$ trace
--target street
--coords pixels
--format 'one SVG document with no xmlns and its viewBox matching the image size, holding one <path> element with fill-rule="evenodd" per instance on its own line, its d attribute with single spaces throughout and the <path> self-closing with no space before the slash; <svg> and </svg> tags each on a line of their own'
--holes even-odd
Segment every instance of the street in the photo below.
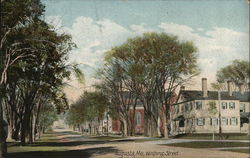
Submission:
<svg viewBox="0 0 250 158">
<path fill-rule="evenodd" d="M 29 158 L 33 157 L 40 158 L 91 158 L 89 157 L 98 158 L 161 158 L 226 158 L 247 158 L 250 156 L 248 154 L 232 152 L 222 151 L 207 149 L 197 149 L 177 147 L 163 146 L 163 141 L 161 140 L 138 142 L 133 139 L 123 139 L 119 138 L 110 140 L 104 140 L 96 138 L 90 137 L 86 137 L 68 130 L 62 129 L 58 129 L 53 133 L 56 138 L 54 138 L 47 142 L 38 142 L 33 146 L 39 146 L 40 148 L 36 150 L 32 151 L 28 151 L 14 152 L 9 153 L 9 158 L 18 158 L 22 157 Z M 166 144 L 170 142 L 178 142 L 175 140 L 165 140 Z M 179 142 L 182 140 L 178 140 Z"/>
</svg>

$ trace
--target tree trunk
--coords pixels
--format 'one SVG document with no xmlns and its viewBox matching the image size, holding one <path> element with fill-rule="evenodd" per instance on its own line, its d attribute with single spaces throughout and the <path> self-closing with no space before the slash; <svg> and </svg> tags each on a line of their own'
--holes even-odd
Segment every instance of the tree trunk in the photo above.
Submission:
<svg viewBox="0 0 250 158">
<path fill-rule="evenodd" d="M 145 110 L 144 111 L 144 136 L 147 137 L 148 135 L 148 116 Z M 145 109 L 145 108 L 144 107 L 144 109 Z"/>
<path fill-rule="evenodd" d="M 29 140 L 28 138 L 29 144 L 31 144 L 33 143 L 33 132 L 32 127 L 33 129 L 32 124 L 32 120 L 33 120 L 31 117 L 30 122 L 29 127 L 30 125 L 30 127 L 28 135 L 29 137 L 28 136 Z"/>
<path fill-rule="evenodd" d="M 248 122 L 249 120 L 248 127 L 248 136 L 250 136 L 250 117 L 248 117 Z"/>
<path fill-rule="evenodd" d="M 125 118 L 124 120 L 123 118 L 123 122 L 124 128 L 123 126 L 124 133 L 124 137 L 127 137 L 128 132 L 127 128 L 128 129 L 127 123 Z"/>
<path fill-rule="evenodd" d="M 107 136 L 109 136 L 109 119 L 108 114 L 106 120 L 107 118 Z"/>
<path fill-rule="evenodd" d="M 30 116 L 28 112 L 25 112 L 23 122 L 22 120 L 21 135 L 21 145 L 24 145 L 22 146 L 26 145 L 26 138 L 30 132 L 30 118 L 29 118 Z"/>
<path fill-rule="evenodd" d="M 166 115 L 164 113 L 163 118 L 164 116 L 163 120 L 164 124 L 163 122 L 164 126 L 164 136 L 167 140 L 169 137 L 168 124 Z"/>
<path fill-rule="evenodd" d="M 158 115 L 157 124 L 157 131 L 159 138 L 161 135 L 161 127 L 160 129 L 161 125 L 160 117 Z"/>
<path fill-rule="evenodd" d="M 25 127 L 23 122 L 21 129 L 21 144 L 23 147 L 26 143 L 26 132 Z"/>
<path fill-rule="evenodd" d="M 135 115 L 136 103 L 133 107 L 132 115 L 131 120 L 131 134 L 129 135 L 134 136 L 135 134 Z"/>
<path fill-rule="evenodd" d="M 158 136 L 157 124 L 157 120 L 154 119 L 152 115 L 151 117 L 151 121 L 150 119 L 151 124 L 150 128 L 151 134 L 150 133 L 151 137 L 155 137 Z"/>
<path fill-rule="evenodd" d="M 7 156 L 7 150 L 6 139 L 4 135 L 3 119 L 3 113 L 2 102 L 2 98 L 3 98 L 1 94 L 0 98 L 1 96 L 0 101 L 0 158 L 6 158 Z M 1 91 L 0 93 L 2 93 Z"/>
<path fill-rule="evenodd" d="M 12 139 L 12 133 L 13 133 L 12 129 L 12 125 L 8 125 L 8 130 L 9 128 L 8 133 L 8 137 L 6 138 L 11 139 Z"/>
</svg>

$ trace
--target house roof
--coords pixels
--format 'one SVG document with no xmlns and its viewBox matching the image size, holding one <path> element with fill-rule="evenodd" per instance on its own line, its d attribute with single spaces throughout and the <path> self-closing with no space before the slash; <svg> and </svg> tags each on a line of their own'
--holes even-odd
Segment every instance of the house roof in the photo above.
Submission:
<svg viewBox="0 0 250 158">
<path fill-rule="evenodd" d="M 241 114 L 240 112 L 240 117 L 243 118 L 249 118 L 250 116 L 250 112 L 242 112 Z"/>
<path fill-rule="evenodd" d="M 185 99 L 186 100 L 190 100 L 188 101 L 195 100 L 218 100 L 218 92 L 216 91 L 208 91 L 208 97 L 203 97 L 203 93 L 202 91 L 194 90 L 182 90 L 181 92 L 180 90 L 180 95 L 182 95 Z M 221 92 L 221 100 L 240 100 L 238 99 L 234 96 L 230 96 L 228 92 Z"/>
<path fill-rule="evenodd" d="M 245 92 L 242 94 L 239 92 L 233 92 L 233 96 L 235 97 L 242 102 L 250 102 L 250 92 Z"/>
</svg>

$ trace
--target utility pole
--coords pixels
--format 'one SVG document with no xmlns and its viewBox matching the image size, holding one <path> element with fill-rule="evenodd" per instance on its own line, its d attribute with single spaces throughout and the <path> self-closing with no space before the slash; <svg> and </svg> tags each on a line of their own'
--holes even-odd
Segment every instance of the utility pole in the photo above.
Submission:
<svg viewBox="0 0 250 158">
<path fill-rule="evenodd" d="M 220 106 L 221 98 L 221 92 L 219 88 L 218 93 L 218 97 L 219 111 L 219 134 L 220 136 L 222 132 L 221 121 L 221 107 L 220 109 L 221 105 Z"/>
</svg>

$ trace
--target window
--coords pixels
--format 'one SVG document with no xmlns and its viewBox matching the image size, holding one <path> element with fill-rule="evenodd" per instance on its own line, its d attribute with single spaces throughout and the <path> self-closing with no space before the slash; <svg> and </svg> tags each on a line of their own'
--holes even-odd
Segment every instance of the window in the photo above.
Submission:
<svg viewBox="0 0 250 158">
<path fill-rule="evenodd" d="M 185 112 L 189 111 L 189 104 L 187 102 L 185 105 Z"/>
<path fill-rule="evenodd" d="M 222 102 L 222 109 L 227 109 L 227 102 Z"/>
<path fill-rule="evenodd" d="M 181 112 L 184 112 L 185 108 L 185 106 L 183 105 L 181 105 Z"/>
<path fill-rule="evenodd" d="M 188 123 L 186 123 L 190 126 L 194 125 L 193 124 L 193 119 L 188 119 Z"/>
<path fill-rule="evenodd" d="M 218 119 L 216 118 L 210 118 L 210 125 L 214 125 L 212 126 L 218 125 Z"/>
<path fill-rule="evenodd" d="M 238 123 L 237 118 L 233 117 L 230 119 L 230 125 L 236 126 Z"/>
<path fill-rule="evenodd" d="M 193 105 L 191 101 L 190 103 L 189 107 L 190 105 L 190 110 L 194 109 L 193 108 Z"/>
<path fill-rule="evenodd" d="M 240 104 L 240 112 L 245 112 L 245 104 L 241 103 Z"/>
<path fill-rule="evenodd" d="M 221 119 L 222 123 L 222 125 L 228 125 L 228 119 L 224 117 L 222 117 L 222 121 Z"/>
<path fill-rule="evenodd" d="M 197 124 L 198 126 L 202 126 L 205 125 L 205 118 L 197 118 Z"/>
<path fill-rule="evenodd" d="M 179 123 L 179 127 L 184 127 L 185 125 L 185 121 L 184 120 L 180 120 Z"/>
<path fill-rule="evenodd" d="M 177 105 L 176 108 L 176 113 L 179 113 L 179 105 Z"/>
<path fill-rule="evenodd" d="M 203 102 L 199 101 L 197 102 L 196 103 L 196 110 L 198 110 L 202 109 L 202 103 Z"/>
<path fill-rule="evenodd" d="M 141 125 L 141 113 L 140 112 L 136 112 L 136 125 Z"/>
<path fill-rule="evenodd" d="M 230 102 L 229 105 L 229 109 L 235 109 L 235 103 L 234 102 Z"/>
</svg>

